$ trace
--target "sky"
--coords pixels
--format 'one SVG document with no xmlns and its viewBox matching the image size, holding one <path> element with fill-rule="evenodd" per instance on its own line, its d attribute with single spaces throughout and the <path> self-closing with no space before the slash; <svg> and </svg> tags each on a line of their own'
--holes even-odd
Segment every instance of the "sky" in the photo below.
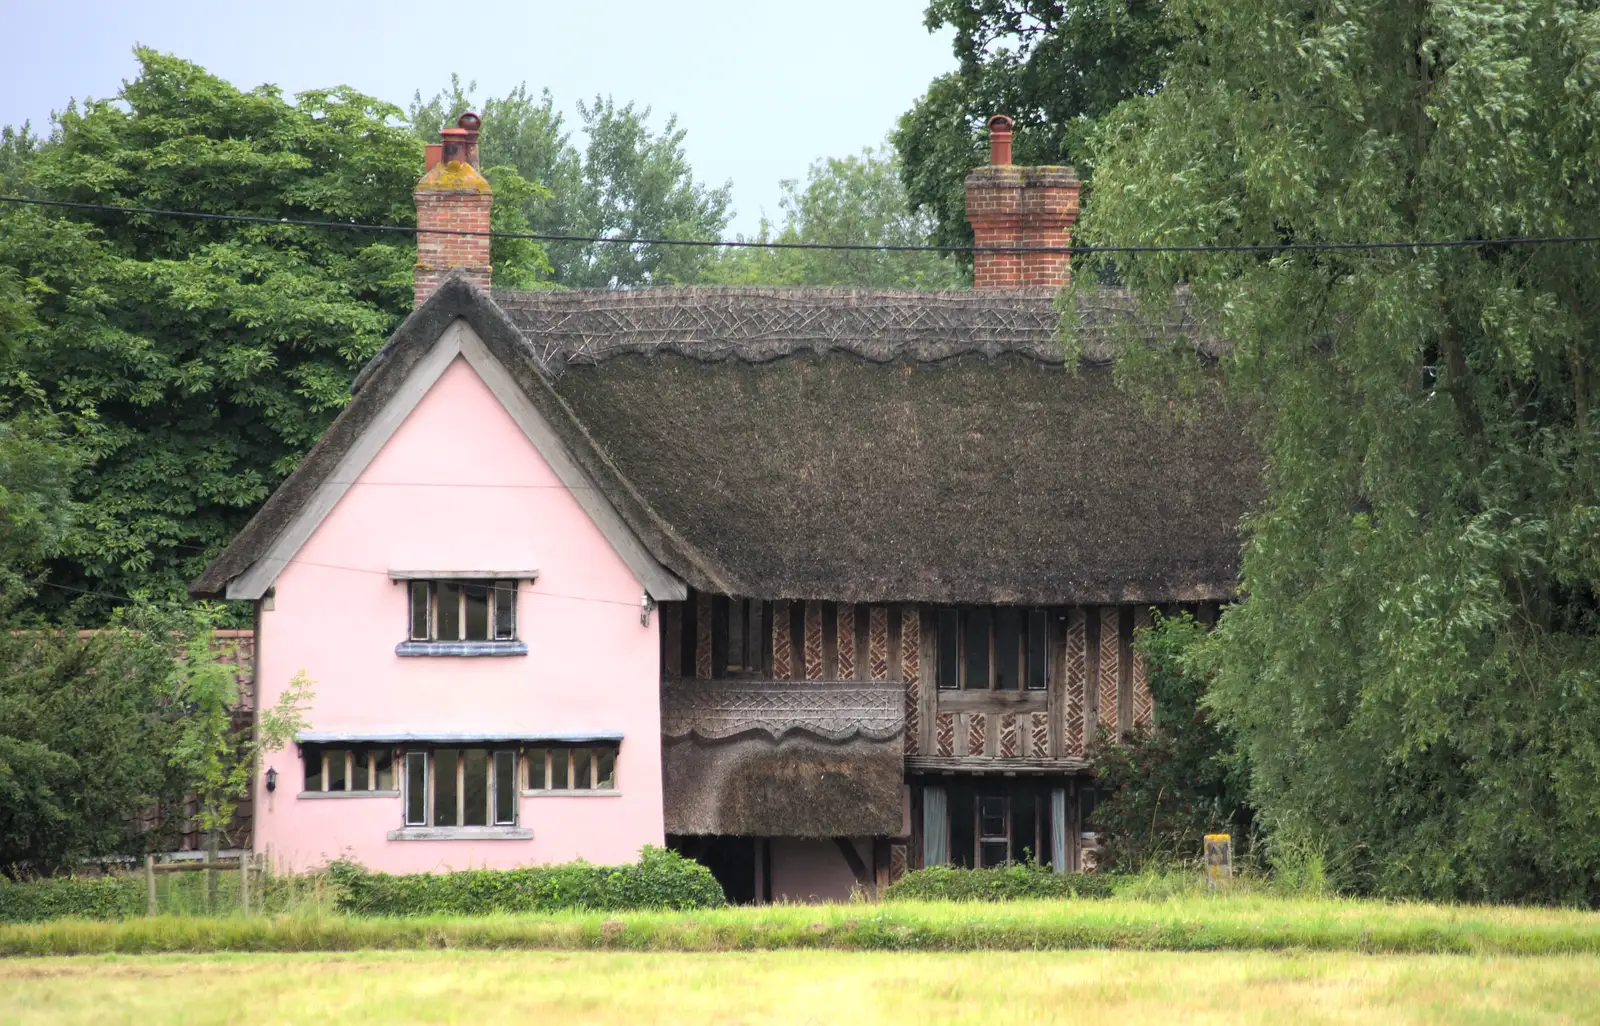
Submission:
<svg viewBox="0 0 1600 1026">
<path fill-rule="evenodd" d="M 404 107 L 419 88 L 427 96 L 447 84 L 452 71 L 479 84 L 479 96 L 499 95 L 521 82 L 549 90 L 576 125 L 575 101 L 603 94 L 653 107 L 655 128 L 674 112 L 687 133 L 685 149 L 698 178 L 714 186 L 731 179 L 736 213 L 729 232 L 753 233 L 762 214 L 778 217 L 779 179 L 800 177 L 818 157 L 846 155 L 878 143 L 934 77 L 955 67 L 948 29 L 931 35 L 921 23 L 926 0 L 810 0 L 778 4 L 763 0 L 695 0 L 676 4 L 635 0 L 599 2 L 394 0 L 384 3 L 296 0 L 246 4 L 231 0 L 125 0 L 95 3 L 0 0 L 0 37 L 10 44 L 0 67 L 0 125 L 31 120 L 38 129 L 72 98 L 112 96 L 136 71 L 131 49 L 138 43 L 190 60 L 243 89 L 270 82 L 288 93 L 343 84 Z"/>
</svg>

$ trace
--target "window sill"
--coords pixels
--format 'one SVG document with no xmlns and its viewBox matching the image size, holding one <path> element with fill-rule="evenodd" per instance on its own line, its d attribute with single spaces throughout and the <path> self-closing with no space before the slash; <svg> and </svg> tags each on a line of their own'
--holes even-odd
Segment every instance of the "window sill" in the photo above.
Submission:
<svg viewBox="0 0 1600 1026">
<path fill-rule="evenodd" d="M 302 791 L 295 796 L 300 800 L 351 799 L 376 798 L 399 798 L 401 792 L 397 790 L 366 790 L 364 791 Z"/>
<path fill-rule="evenodd" d="M 396 646 L 396 655 L 402 657 L 493 657 L 526 656 L 529 650 L 525 641 L 403 641 Z"/>
<path fill-rule="evenodd" d="M 589 797 L 621 797 L 622 791 L 614 789 L 524 789 L 521 793 L 521 797 L 530 798 Z"/>
<path fill-rule="evenodd" d="M 480 826 L 434 827 L 411 826 L 387 832 L 387 838 L 391 841 L 485 840 L 524 840 L 533 838 L 533 830 L 512 826 Z"/>
</svg>

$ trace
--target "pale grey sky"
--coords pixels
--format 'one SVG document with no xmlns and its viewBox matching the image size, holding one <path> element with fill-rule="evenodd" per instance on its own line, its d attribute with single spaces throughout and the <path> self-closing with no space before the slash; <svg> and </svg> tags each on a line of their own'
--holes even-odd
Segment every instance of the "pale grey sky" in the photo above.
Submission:
<svg viewBox="0 0 1600 1026">
<path fill-rule="evenodd" d="M 921 24 L 925 0 L 704 0 L 675 4 L 624 0 L 584 3 L 525 0 L 350 2 L 346 0 L 283 0 L 246 4 L 231 0 L 122 0 L 115 2 L 0 0 L 0 34 L 9 52 L 0 66 L 0 125 L 31 119 L 39 128 L 72 97 L 110 97 L 135 70 L 131 50 L 136 42 L 184 57 L 244 89 L 269 81 L 287 92 L 344 84 L 404 107 L 418 88 L 428 94 L 445 84 L 452 70 L 479 83 L 481 94 L 496 95 L 525 80 L 533 90 L 547 87 L 575 123 L 574 101 L 603 93 L 653 106 L 657 128 L 674 111 L 688 134 L 685 146 L 698 177 L 710 184 L 734 180 L 735 231 L 753 232 L 762 210 L 776 216 L 779 178 L 796 177 L 818 156 L 841 156 L 878 142 L 935 75 L 954 68 L 947 31 L 931 36 Z"/>
</svg>

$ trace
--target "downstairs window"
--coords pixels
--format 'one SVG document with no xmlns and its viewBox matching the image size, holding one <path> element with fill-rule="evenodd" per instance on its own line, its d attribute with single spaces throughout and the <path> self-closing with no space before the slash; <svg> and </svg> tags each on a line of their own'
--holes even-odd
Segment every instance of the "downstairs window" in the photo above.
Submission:
<svg viewBox="0 0 1600 1026">
<path fill-rule="evenodd" d="M 376 747 L 335 747 L 319 745 L 306 745 L 301 747 L 304 772 L 303 792 L 387 792 L 395 789 L 392 749 Z"/>
<path fill-rule="evenodd" d="M 467 748 L 436 748 L 424 750 L 410 749 L 404 755 L 404 793 L 405 825 L 438 827 L 515 825 L 517 810 L 517 751 L 510 749 Z"/>
<path fill-rule="evenodd" d="M 616 768 L 618 745 L 610 745 L 532 747 L 528 749 L 528 789 L 535 791 L 617 791 Z"/>
</svg>

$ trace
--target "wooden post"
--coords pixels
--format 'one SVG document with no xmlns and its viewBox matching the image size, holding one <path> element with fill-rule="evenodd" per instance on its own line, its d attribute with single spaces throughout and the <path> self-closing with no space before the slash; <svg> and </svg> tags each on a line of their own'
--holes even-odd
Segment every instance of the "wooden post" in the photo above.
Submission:
<svg viewBox="0 0 1600 1026">
<path fill-rule="evenodd" d="M 147 855 L 145 862 L 145 872 L 148 900 L 148 915 L 152 917 L 158 915 L 158 903 L 153 855 Z"/>
<path fill-rule="evenodd" d="M 1207 834 L 1204 840 L 1205 862 L 1208 890 L 1215 891 L 1225 889 L 1231 884 L 1232 870 L 1231 858 L 1232 854 L 1232 840 L 1230 834 Z"/>
<path fill-rule="evenodd" d="M 249 878 L 251 858 L 249 851 L 242 851 L 239 858 L 240 874 L 240 902 L 242 914 L 249 916 Z"/>
</svg>

